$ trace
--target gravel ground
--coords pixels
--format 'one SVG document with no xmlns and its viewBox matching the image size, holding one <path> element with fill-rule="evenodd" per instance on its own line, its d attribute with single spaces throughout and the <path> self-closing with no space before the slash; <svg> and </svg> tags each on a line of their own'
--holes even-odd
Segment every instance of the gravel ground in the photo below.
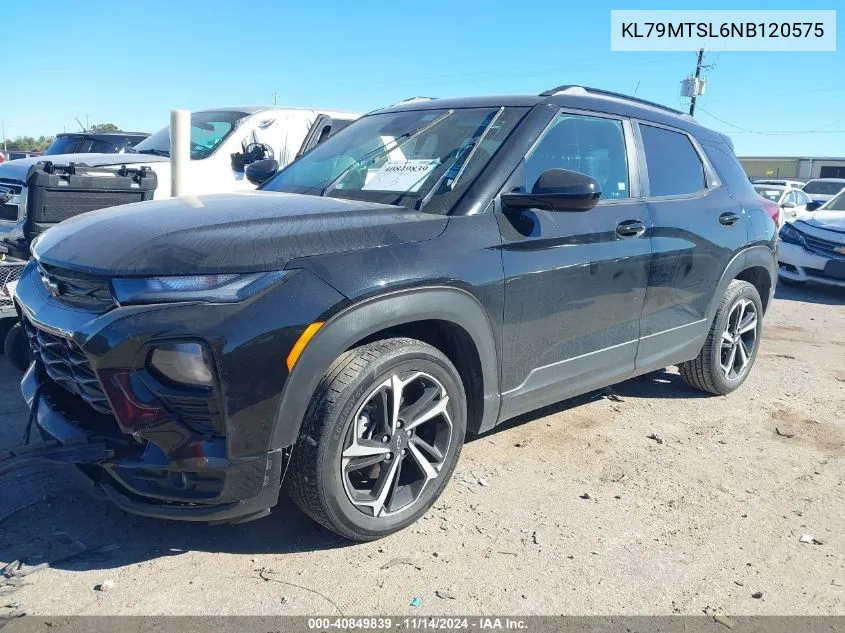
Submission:
<svg viewBox="0 0 845 633">
<path fill-rule="evenodd" d="M 798 291 L 782 287 L 768 317 L 756 366 L 743 388 L 728 397 L 704 397 L 685 386 L 674 368 L 533 414 L 470 442 L 443 497 L 422 521 L 408 530 L 373 544 L 350 544 L 313 525 L 285 499 L 269 518 L 239 526 L 206 526 L 150 520 L 125 515 L 97 497 L 70 469 L 36 470 L 0 481 L 0 566 L 16 558 L 51 566 L 26 577 L 22 586 L 0 585 L 0 616 L 15 608 L 33 614 L 399 614 L 403 613 L 636 614 L 845 614 L 845 294 L 814 287 Z M 0 356 L 0 448 L 18 444 L 26 417 L 13 370 Z M 108 579 L 115 584 L 106 592 L 94 588 Z M 800 543 L 801 535 L 811 535 L 815 543 Z"/>
</svg>

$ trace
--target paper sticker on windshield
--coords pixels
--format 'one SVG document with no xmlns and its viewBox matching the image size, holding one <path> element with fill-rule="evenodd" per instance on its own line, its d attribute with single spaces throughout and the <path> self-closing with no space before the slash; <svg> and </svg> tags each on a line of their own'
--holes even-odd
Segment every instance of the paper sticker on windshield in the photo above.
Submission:
<svg viewBox="0 0 845 633">
<path fill-rule="evenodd" d="M 386 162 L 369 180 L 363 187 L 363 190 L 398 192 L 417 192 L 428 177 L 440 163 L 439 159 L 411 159 L 409 160 L 391 160 Z"/>
</svg>

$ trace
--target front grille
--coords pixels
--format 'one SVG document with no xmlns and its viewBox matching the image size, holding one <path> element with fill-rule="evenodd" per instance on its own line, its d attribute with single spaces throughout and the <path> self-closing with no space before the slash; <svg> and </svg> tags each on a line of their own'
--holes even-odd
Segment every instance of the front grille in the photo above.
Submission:
<svg viewBox="0 0 845 633">
<path fill-rule="evenodd" d="M 92 309 L 107 310 L 115 306 L 109 285 L 109 281 L 107 277 L 74 271 L 45 264 L 39 263 L 39 273 L 48 288 L 57 299 L 70 305 Z"/>
<path fill-rule="evenodd" d="M 843 244 L 816 237 L 802 232 L 806 249 L 810 251 L 827 257 L 840 258 L 845 258 L 845 255 L 835 252 L 835 249 L 842 249 Z"/>
<path fill-rule="evenodd" d="M 7 179 L 0 179 L 0 193 L 10 193 L 14 197 L 10 200 L 4 197 L 5 202 L 0 205 L 0 221 L 11 222 L 17 222 L 19 217 L 19 206 L 23 203 L 20 197 L 24 189 L 23 184 L 18 181 Z"/>
<path fill-rule="evenodd" d="M 80 348 L 71 340 L 51 333 L 37 327 L 24 318 L 23 325 L 26 331 L 32 352 L 51 380 L 69 392 L 79 397 L 95 410 L 101 413 L 111 414 L 111 409 L 104 391 L 87 358 Z"/>
<path fill-rule="evenodd" d="M 13 303 L 11 295 L 7 288 L 7 284 L 19 279 L 24 267 L 24 264 L 16 264 L 6 265 L 0 264 L 0 308 L 12 306 Z"/>
<path fill-rule="evenodd" d="M 23 184 L 19 181 L 7 179 L 0 178 L 0 187 L 6 189 L 10 189 L 14 195 L 20 195 L 23 190 Z"/>
<path fill-rule="evenodd" d="M 9 221 L 16 222 L 18 219 L 18 206 L 13 204 L 5 204 L 0 205 L 0 220 L 5 221 Z"/>
</svg>

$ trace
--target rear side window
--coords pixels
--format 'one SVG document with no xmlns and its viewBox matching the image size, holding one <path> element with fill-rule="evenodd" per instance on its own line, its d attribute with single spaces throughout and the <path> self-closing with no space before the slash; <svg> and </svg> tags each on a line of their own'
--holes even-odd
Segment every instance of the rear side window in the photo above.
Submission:
<svg viewBox="0 0 845 633">
<path fill-rule="evenodd" d="M 732 151 L 725 145 L 720 147 L 704 143 L 702 146 L 710 162 L 713 166 L 718 174 L 722 182 L 726 184 L 732 193 L 738 193 L 752 187 L 744 170 Z M 764 185 L 763 189 L 767 189 Z"/>
<path fill-rule="evenodd" d="M 704 166 L 688 137 L 684 134 L 640 123 L 640 130 L 643 141 L 650 187 L 650 195 L 654 197 L 681 195 L 694 193 L 706 189 L 706 183 Z"/>
</svg>

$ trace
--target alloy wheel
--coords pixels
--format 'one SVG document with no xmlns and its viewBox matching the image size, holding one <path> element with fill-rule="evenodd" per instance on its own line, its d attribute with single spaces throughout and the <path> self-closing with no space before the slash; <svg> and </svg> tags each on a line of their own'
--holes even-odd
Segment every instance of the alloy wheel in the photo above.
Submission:
<svg viewBox="0 0 845 633">
<path fill-rule="evenodd" d="M 439 476 L 452 442 L 453 428 L 448 409 L 449 397 L 444 388 L 435 378 L 424 372 L 412 371 L 394 374 L 380 384 L 368 395 L 349 426 L 341 458 L 341 474 L 347 497 L 356 508 L 369 516 L 386 517 L 408 509 L 420 499 L 424 492 Z"/>
<path fill-rule="evenodd" d="M 754 302 L 748 299 L 741 298 L 731 309 L 726 320 L 725 327 L 721 339 L 721 350 L 720 363 L 723 373 L 727 379 L 733 380 L 743 375 L 749 365 L 757 340 L 758 315 Z"/>
</svg>

